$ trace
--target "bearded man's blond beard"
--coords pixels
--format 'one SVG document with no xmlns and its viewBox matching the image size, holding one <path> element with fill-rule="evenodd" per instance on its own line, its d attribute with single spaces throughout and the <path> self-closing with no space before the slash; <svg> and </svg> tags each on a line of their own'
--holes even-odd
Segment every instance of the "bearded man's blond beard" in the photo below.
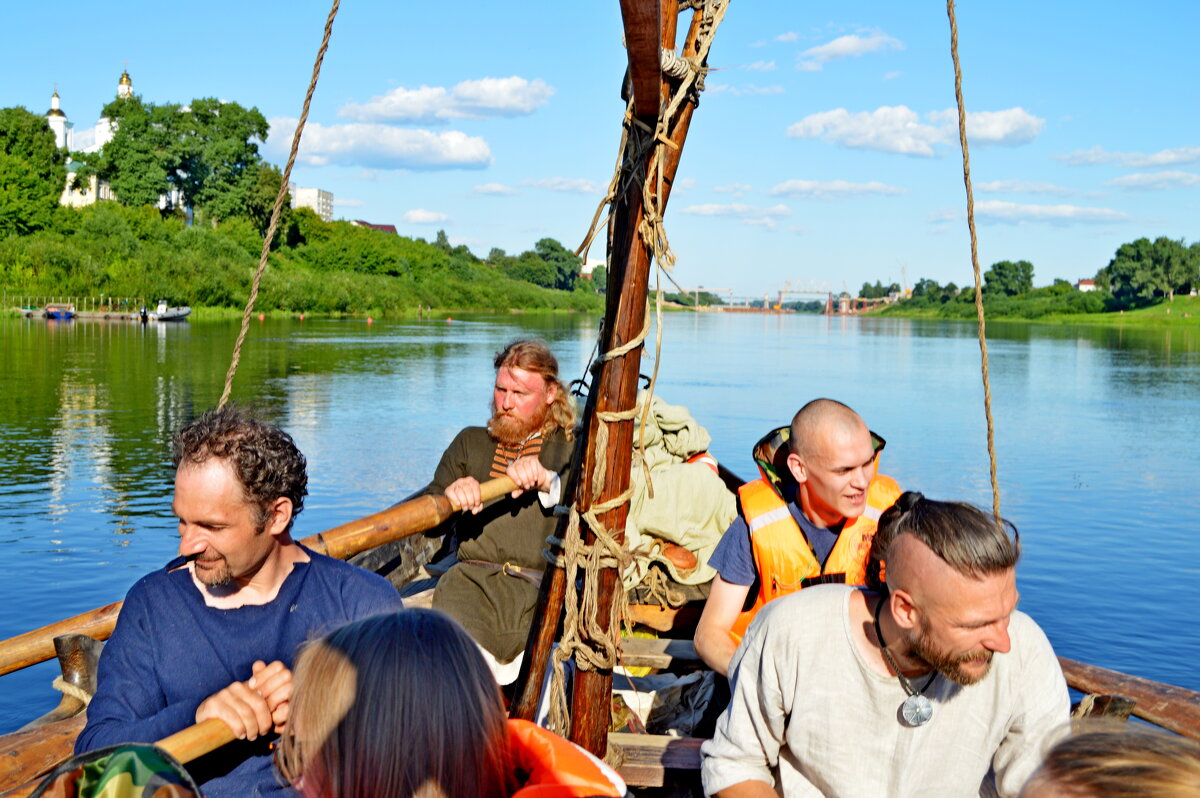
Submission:
<svg viewBox="0 0 1200 798">
<path fill-rule="evenodd" d="M 488 432 L 496 441 L 509 446 L 518 446 L 542 429 L 549 411 L 549 405 L 541 405 L 531 419 L 525 420 L 496 408 L 493 401 L 491 407 L 493 414 L 487 425 Z"/>
</svg>

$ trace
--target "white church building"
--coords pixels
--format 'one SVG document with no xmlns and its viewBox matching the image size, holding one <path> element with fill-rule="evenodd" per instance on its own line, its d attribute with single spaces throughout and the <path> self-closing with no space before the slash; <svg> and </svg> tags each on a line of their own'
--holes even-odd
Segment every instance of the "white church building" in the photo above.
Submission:
<svg viewBox="0 0 1200 798">
<path fill-rule="evenodd" d="M 51 99 L 51 107 L 45 117 L 56 138 L 57 146 L 70 152 L 94 153 L 100 151 L 106 143 L 112 140 L 116 124 L 106 117 L 100 117 L 92 127 L 77 129 L 68 119 L 61 107 L 61 100 L 56 88 Z M 60 198 L 60 204 L 73 207 L 81 207 L 93 204 L 99 200 L 115 199 L 107 182 L 92 176 L 85 187 L 74 189 L 70 187 L 75 175 L 69 173 L 66 185 Z M 118 99 L 130 98 L 133 93 L 132 81 L 127 70 L 120 75 L 116 95 Z"/>
</svg>

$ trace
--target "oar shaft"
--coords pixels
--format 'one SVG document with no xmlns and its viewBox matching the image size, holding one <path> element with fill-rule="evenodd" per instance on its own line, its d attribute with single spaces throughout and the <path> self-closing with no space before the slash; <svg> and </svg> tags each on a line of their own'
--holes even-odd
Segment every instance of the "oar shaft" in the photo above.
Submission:
<svg viewBox="0 0 1200 798">
<path fill-rule="evenodd" d="M 368 549 L 434 528 L 451 517 L 459 509 L 443 496 L 421 496 L 388 509 L 302 539 L 301 543 L 321 553 L 344 559 Z M 122 602 L 111 604 L 8 639 L 0 642 L 0 676 L 55 657 L 54 637 L 69 633 L 81 633 L 98 640 L 107 639 L 112 633 Z M 483 502 L 490 501 L 516 489 L 515 483 L 506 476 L 482 483 L 480 487 Z"/>
<path fill-rule="evenodd" d="M 226 722 L 218 718 L 211 718 L 206 721 L 190 726 L 155 743 L 183 763 L 190 762 L 234 740 L 235 736 L 232 730 Z"/>
</svg>

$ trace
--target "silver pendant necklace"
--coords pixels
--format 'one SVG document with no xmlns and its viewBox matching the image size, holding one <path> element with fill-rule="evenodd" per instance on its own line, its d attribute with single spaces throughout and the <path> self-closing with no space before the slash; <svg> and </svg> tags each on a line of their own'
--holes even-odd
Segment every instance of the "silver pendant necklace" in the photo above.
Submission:
<svg viewBox="0 0 1200 798">
<path fill-rule="evenodd" d="M 887 645 L 882 635 L 879 620 L 880 610 L 887 598 L 882 596 L 876 606 L 874 613 L 874 628 L 885 659 L 897 677 L 907 696 L 900 708 L 901 715 L 910 726 L 916 727 L 926 724 L 933 716 L 933 706 L 930 700 L 923 694 L 930 686 L 937 675 L 936 669 L 920 689 L 914 688 L 912 684 L 901 672 L 888 650 Z"/>
</svg>

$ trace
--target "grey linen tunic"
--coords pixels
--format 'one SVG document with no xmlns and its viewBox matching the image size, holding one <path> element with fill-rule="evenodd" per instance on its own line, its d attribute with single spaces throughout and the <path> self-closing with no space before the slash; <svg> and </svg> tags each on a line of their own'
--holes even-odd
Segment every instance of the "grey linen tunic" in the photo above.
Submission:
<svg viewBox="0 0 1200 798">
<path fill-rule="evenodd" d="M 513 660 L 525 645 L 538 589 L 525 580 L 476 565 L 458 563 L 442 576 L 434 593 L 433 607 L 456 618 L 477 642 L 503 663 Z M 554 532 L 556 523 L 552 508 L 542 507 L 537 491 L 527 491 L 515 500 L 506 495 L 487 504 L 477 516 L 466 512 L 457 516 L 450 531 L 458 540 L 458 560 L 472 559 L 501 564 L 506 562 L 540 571 L 546 566 L 542 554 L 546 537 Z M 468 427 L 461 431 L 446 450 L 425 493 L 440 494 L 454 481 L 468 475 L 483 483 L 489 479 L 497 444 L 483 427 Z M 559 429 L 545 438 L 538 458 L 543 466 L 560 474 L 564 484 L 573 446 Z"/>
<path fill-rule="evenodd" d="M 840 796 L 844 798 L 923 797 L 991 795 L 1016 796 L 1044 753 L 1066 731 L 1070 713 L 1067 687 L 1053 651 L 1042 630 L 1025 614 L 1015 611 L 1010 622 L 1011 651 L 995 655 L 989 674 L 978 684 L 962 687 L 939 675 L 925 692 L 934 705 L 932 721 L 921 727 L 904 726 L 898 712 L 906 695 L 896 678 L 875 673 L 852 638 L 849 622 L 849 600 L 853 587 L 821 584 L 771 602 L 759 613 L 731 662 L 732 703 L 719 720 L 714 737 L 703 745 L 703 784 L 707 796 L 747 779 L 765 781 L 785 796 Z"/>
</svg>

